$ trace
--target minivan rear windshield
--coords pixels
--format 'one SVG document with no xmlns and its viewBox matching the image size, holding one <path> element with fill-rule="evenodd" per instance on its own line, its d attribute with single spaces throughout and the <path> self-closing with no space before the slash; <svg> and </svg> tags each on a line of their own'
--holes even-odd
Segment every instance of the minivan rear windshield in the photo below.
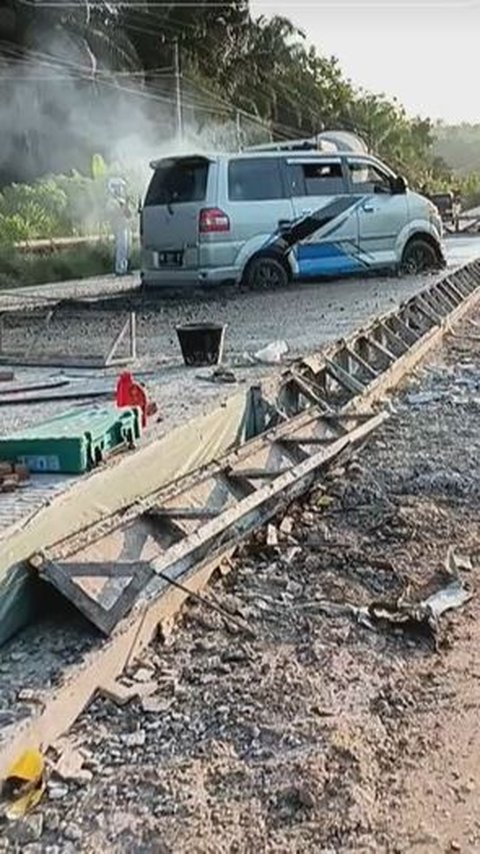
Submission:
<svg viewBox="0 0 480 854">
<path fill-rule="evenodd" d="M 179 160 L 165 160 L 156 167 L 145 198 L 145 206 L 161 205 L 191 202 L 201 202 L 205 200 L 206 194 L 209 163 L 206 159 L 183 159 Z"/>
</svg>

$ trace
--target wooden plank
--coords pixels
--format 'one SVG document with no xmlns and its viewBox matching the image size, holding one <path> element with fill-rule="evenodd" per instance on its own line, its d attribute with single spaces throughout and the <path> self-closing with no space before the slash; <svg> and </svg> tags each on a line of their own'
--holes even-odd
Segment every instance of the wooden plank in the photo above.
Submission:
<svg viewBox="0 0 480 854">
<path fill-rule="evenodd" d="M 332 443 L 337 437 L 315 437 L 301 436 L 299 437 L 292 437 L 281 440 L 283 445 L 290 445 L 288 444 L 297 445 L 326 446 Z"/>
<path fill-rule="evenodd" d="M 304 377 L 292 371 L 290 373 L 292 380 L 298 387 L 304 397 L 315 405 L 326 411 L 330 410 L 330 406 L 320 393 L 320 388 L 314 387 L 312 383 Z"/>
<path fill-rule="evenodd" d="M 301 448 L 296 442 L 292 444 L 282 439 L 277 439 L 274 444 L 277 448 L 295 464 L 296 464 L 310 457 L 310 453 Z M 289 471 L 286 467 L 283 471 Z"/>
<path fill-rule="evenodd" d="M 369 364 L 357 353 L 348 345 L 346 345 L 346 350 L 350 358 L 369 375 L 372 379 L 377 377 L 379 372 L 375 369 Z"/>
<path fill-rule="evenodd" d="M 409 346 L 413 345 L 419 338 L 419 334 L 417 333 L 402 320 L 399 315 L 393 315 L 384 319 L 385 325 L 394 326 L 398 332 L 402 335 L 406 342 Z"/>
<path fill-rule="evenodd" d="M 91 622 L 102 632 L 106 635 L 110 634 L 119 621 L 129 613 L 139 594 L 145 587 L 152 576 L 152 568 L 150 564 L 141 562 L 131 567 L 132 578 L 126 587 L 122 588 L 113 606 L 107 609 L 97 600 L 90 595 L 76 583 L 68 568 L 69 565 L 51 562 L 47 562 L 40 567 L 39 575 L 54 586 L 60 592 Z"/>
<path fill-rule="evenodd" d="M 227 475 L 230 478 L 236 479 L 259 480 L 269 480 L 274 479 L 283 474 L 290 471 L 290 467 L 276 470 L 272 470 L 252 468 L 244 468 L 236 470 L 228 470 Z"/>
<path fill-rule="evenodd" d="M 135 312 L 131 312 L 128 319 L 112 343 L 108 352 L 105 358 L 105 367 L 124 364 L 136 358 L 136 317 Z M 127 336 L 128 333 L 129 339 L 129 356 L 116 358 L 115 354 Z"/>
<path fill-rule="evenodd" d="M 113 578 L 120 578 L 131 577 L 139 571 L 142 567 L 148 567 L 148 562 L 122 562 L 118 561 L 102 562 L 68 562 L 56 564 L 72 577 Z M 42 564 L 36 568 L 41 568 Z"/>
<path fill-rule="evenodd" d="M 437 325 L 441 325 L 444 319 L 422 296 L 418 296 L 415 300 L 415 305 L 422 314 L 426 317 L 433 323 Z"/>
<path fill-rule="evenodd" d="M 433 286 L 428 293 L 428 301 L 429 303 L 439 315 L 442 318 L 446 317 L 452 310 L 452 306 L 437 286 Z"/>
<path fill-rule="evenodd" d="M 100 369 L 105 367 L 105 362 L 104 357 L 100 355 L 95 356 L 83 356 L 64 354 L 47 354 L 28 357 L 23 353 L 7 353 L 3 352 L 0 356 L 0 364 L 30 367 L 56 367 L 89 368 Z"/>
<path fill-rule="evenodd" d="M 463 301 L 465 297 L 462 291 L 458 289 L 454 282 L 453 282 L 448 278 L 443 281 L 443 286 L 448 292 L 452 294 L 452 299 L 455 299 L 456 305 L 460 305 Z"/>
<path fill-rule="evenodd" d="M 304 492 L 314 482 L 317 471 L 336 458 L 342 451 L 364 439 L 388 419 L 388 413 L 383 412 L 352 430 L 349 434 L 336 440 L 326 449 L 322 450 L 278 477 L 270 484 L 262 487 L 233 507 L 226 510 L 215 520 L 207 523 L 159 558 L 154 560 L 151 565 L 155 573 L 181 580 L 184 573 L 188 572 L 197 560 L 204 560 L 207 554 L 212 556 L 218 547 L 233 546 L 249 532 L 252 532 L 274 516 L 282 503 L 289 503 Z M 159 592 L 164 588 L 164 584 L 160 584 Z"/>
<path fill-rule="evenodd" d="M 325 361 L 326 368 L 331 377 L 344 388 L 353 395 L 360 394 L 364 391 L 366 384 L 355 378 L 332 360 L 326 358 Z"/>
<path fill-rule="evenodd" d="M 382 332 L 387 339 L 388 344 L 393 343 L 401 351 L 396 355 L 402 355 L 409 350 L 409 344 L 405 342 L 405 341 L 389 328 L 389 326 L 381 320 L 379 320 L 377 325 L 379 330 Z"/>
<path fill-rule="evenodd" d="M 442 295 L 445 302 L 449 307 L 448 312 L 449 313 L 457 307 L 462 300 L 450 289 L 446 287 L 444 283 L 439 283 L 438 288 Z"/>
<path fill-rule="evenodd" d="M 150 515 L 153 515 L 159 518 L 169 518 L 181 520 L 191 520 L 216 518 L 219 514 L 219 510 L 214 510 L 207 508 L 171 507 L 155 506 L 150 509 Z"/>
<path fill-rule="evenodd" d="M 371 335 L 365 335 L 364 337 L 370 347 L 386 359 L 388 362 L 393 363 L 399 358 L 394 354 L 387 348 L 379 342 Z"/>
</svg>

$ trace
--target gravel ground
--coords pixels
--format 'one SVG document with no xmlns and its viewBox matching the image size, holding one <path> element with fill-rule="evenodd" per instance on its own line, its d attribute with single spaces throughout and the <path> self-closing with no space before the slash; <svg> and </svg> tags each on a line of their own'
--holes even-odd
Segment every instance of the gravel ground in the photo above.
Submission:
<svg viewBox="0 0 480 854">
<path fill-rule="evenodd" d="M 48 303 L 67 298 L 79 299 L 92 297 L 101 293 L 107 295 L 113 295 L 136 288 L 140 281 L 137 273 L 132 274 L 118 277 L 113 275 L 98 276 L 85 279 L 77 279 L 42 285 L 4 289 L 0 291 L 0 309 L 24 307 L 34 304 Z"/>
<path fill-rule="evenodd" d="M 369 279 L 361 283 L 347 280 L 335 283 L 305 286 L 279 293 L 238 294 L 211 299 L 201 298 L 160 302 L 152 307 L 139 307 L 137 311 L 137 340 L 138 360 L 132 367 L 135 373 L 148 372 L 144 378 L 164 417 L 163 430 L 196 415 L 225 393 L 225 387 L 198 380 L 197 376 L 210 372 L 184 368 L 175 329 L 177 325 L 188 322 L 214 321 L 227 324 L 225 355 L 224 362 L 233 366 L 239 383 L 252 381 L 276 369 L 265 366 L 256 370 L 235 367 L 246 363 L 243 354 L 255 352 L 276 340 L 285 340 L 292 356 L 314 352 L 329 342 L 346 336 L 377 314 L 387 312 L 427 284 L 426 278 L 411 277 L 403 279 Z M 126 311 L 64 308 L 60 309 L 44 333 L 42 316 L 23 318 L 10 317 L 5 320 L 3 346 L 10 351 L 24 350 L 36 340 L 35 352 L 89 354 L 106 352 L 125 321 Z M 67 379 L 81 392 L 93 388 L 113 389 L 119 369 L 88 372 L 70 369 L 19 369 L 15 370 L 15 381 L 10 387 Z M 0 432 L 6 433 L 66 410 L 71 405 L 62 401 L 37 404 L 2 406 L 0 410 Z M 9 385 L 2 382 L 0 392 L 8 392 Z M 235 385 L 226 390 L 231 393 Z"/>
<path fill-rule="evenodd" d="M 161 432 L 204 411 L 233 390 L 198 380 L 196 371 L 183 366 L 175 329 L 178 324 L 194 321 L 213 321 L 227 324 L 225 360 L 228 364 L 244 363 L 244 352 L 254 352 L 279 339 L 285 340 L 292 355 L 307 354 L 334 340 L 346 336 L 377 314 L 387 312 L 427 284 L 429 277 L 350 279 L 296 286 L 279 293 L 239 293 L 234 291 L 159 301 L 145 305 L 135 297 L 121 297 L 117 308 L 99 309 L 87 304 L 83 309 L 67 305 L 60 307 L 45 331 L 43 314 L 22 319 L 6 317 L 2 345 L 5 350 L 25 350 L 35 342 L 34 352 L 81 354 L 105 353 L 125 321 L 130 303 L 137 308 L 138 361 L 131 367 L 138 373 L 147 372 L 144 379 L 158 404 L 163 418 Z M 111 296 L 135 286 L 135 277 L 106 277 L 0 293 L 0 308 L 27 306 L 36 298 L 58 299 L 99 295 Z M 12 387 L 69 378 L 80 392 L 93 388 L 113 389 L 118 371 L 82 371 L 50 369 L 27 370 L 18 368 Z M 0 433 L 5 433 L 51 417 L 72 406 L 65 401 L 0 407 Z M 480 238 L 452 238 L 447 241 L 449 262 L 454 266 L 480 255 Z M 238 383 L 256 381 L 271 369 L 265 367 L 256 369 L 236 368 Z M 7 392 L 9 385 L 2 382 L 0 391 Z"/>
<path fill-rule="evenodd" d="M 122 708 L 97 699 L 78 721 L 68 738 L 84 752 L 84 771 L 67 783 L 52 775 L 45 800 L 26 821 L 5 828 L 0 850 L 58 854 L 81 852 L 268 852 L 389 853 L 480 852 L 480 821 L 476 807 L 480 783 L 478 716 L 480 681 L 475 652 L 480 641 L 478 590 L 480 485 L 478 417 L 480 405 L 480 345 L 468 320 L 435 360 L 421 371 L 394 401 L 395 414 L 356 458 L 331 474 L 321 489 L 276 521 L 279 545 L 268 546 L 263 533 L 242 549 L 228 578 L 205 591 L 207 596 L 249 627 L 245 632 L 204 605 L 190 605 L 169 642 L 155 642 L 127 676 L 139 682 L 155 680 L 156 694 Z M 475 595 L 465 607 L 442 618 L 436 635 L 409 623 L 402 629 L 386 622 L 371 630 L 344 613 L 345 602 L 359 607 L 378 600 L 396 602 L 403 592 L 419 601 L 446 583 L 445 559 L 450 546 L 463 561 L 462 578 Z M 324 601 L 341 605 L 325 612 Z"/>
</svg>

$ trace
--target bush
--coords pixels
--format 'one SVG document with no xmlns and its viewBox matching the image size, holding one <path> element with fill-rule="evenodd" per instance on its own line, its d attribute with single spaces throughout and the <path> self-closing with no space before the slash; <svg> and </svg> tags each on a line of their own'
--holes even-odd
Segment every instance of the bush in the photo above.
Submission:
<svg viewBox="0 0 480 854">
<path fill-rule="evenodd" d="M 108 175 L 99 175 L 95 178 L 86 177 L 75 172 L 69 175 L 53 175 L 40 179 L 33 184 L 13 184 L 4 188 L 0 194 L 0 245 L 36 239 L 110 233 L 107 206 L 108 197 L 106 185 Z"/>
<path fill-rule="evenodd" d="M 109 274 L 113 268 L 113 246 L 108 243 L 100 243 L 71 248 L 66 248 L 50 254 L 19 253 L 11 247 L 3 247 L 0 251 L 0 288 L 13 288 L 22 286 L 42 284 Z M 131 260 L 132 269 L 137 269 L 139 265 L 139 252 L 136 248 L 132 253 Z"/>
</svg>

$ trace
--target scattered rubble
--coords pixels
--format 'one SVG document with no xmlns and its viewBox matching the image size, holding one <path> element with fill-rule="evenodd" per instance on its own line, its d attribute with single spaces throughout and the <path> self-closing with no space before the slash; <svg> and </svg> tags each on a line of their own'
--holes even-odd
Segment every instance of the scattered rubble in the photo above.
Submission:
<svg viewBox="0 0 480 854">
<path fill-rule="evenodd" d="M 51 759 L 46 794 L 31 814 L 1 827 L 0 851 L 52 852 L 152 850 L 214 852 L 251 850 L 342 852 L 480 850 L 480 824 L 476 818 L 475 797 L 479 784 L 476 741 L 480 683 L 474 667 L 480 632 L 477 569 L 480 565 L 478 526 L 480 467 L 476 381 L 480 373 L 480 348 L 456 336 L 440 363 L 418 375 L 417 383 L 395 401 L 395 415 L 358 457 L 331 471 L 323 488 L 296 504 L 240 550 L 231 575 L 206 592 L 210 606 L 200 596 L 193 600 L 167 645 L 160 638 L 113 686 L 106 686 Z M 42 692 L 34 667 L 47 667 L 51 685 L 57 677 L 47 640 L 38 657 L 22 648 L 7 652 L 8 663 L 26 677 L 0 693 L 0 710 L 12 703 L 32 704 Z M 66 623 L 55 639 L 65 657 L 76 659 L 82 644 Z M 435 650 L 424 632 L 404 632 L 404 623 L 413 617 L 439 635 Z M 349 603 L 377 622 L 388 621 L 388 632 L 352 620 Z M 420 405 L 408 396 L 432 393 Z M 240 626 L 252 628 L 248 640 Z"/>
<path fill-rule="evenodd" d="M 295 505 L 241 549 L 231 574 L 206 592 L 216 611 L 199 599 L 192 602 L 167 645 L 158 640 L 122 678 L 124 704 L 100 696 L 75 725 L 68 739 L 80 747 L 91 781 L 50 779 L 47 796 L 31 817 L 40 816 L 39 851 L 145 850 L 184 851 L 213 852 L 252 850 L 331 852 L 422 851 L 480 850 L 480 824 L 476 818 L 475 800 L 480 782 L 475 747 L 480 681 L 475 675 L 476 649 L 480 640 L 477 570 L 480 566 L 478 416 L 467 395 L 463 405 L 452 404 L 447 394 L 414 410 L 407 402 L 409 390 L 395 401 L 396 414 L 356 458 L 331 473 L 325 487 Z M 440 364 L 418 376 L 418 389 L 444 380 L 459 361 L 456 339 Z M 348 602 L 377 622 L 388 621 L 388 631 L 379 631 L 351 619 Z M 429 624 L 429 633 L 405 631 L 405 618 Z M 254 631 L 248 640 L 235 623 L 238 618 Z M 469 343 L 470 360 L 480 369 L 480 353 Z M 445 779 L 445 768 L 454 770 L 459 779 Z M 438 640 L 434 649 L 431 642 L 432 627 Z M 142 696 L 142 684 L 153 689 Z"/>
</svg>

